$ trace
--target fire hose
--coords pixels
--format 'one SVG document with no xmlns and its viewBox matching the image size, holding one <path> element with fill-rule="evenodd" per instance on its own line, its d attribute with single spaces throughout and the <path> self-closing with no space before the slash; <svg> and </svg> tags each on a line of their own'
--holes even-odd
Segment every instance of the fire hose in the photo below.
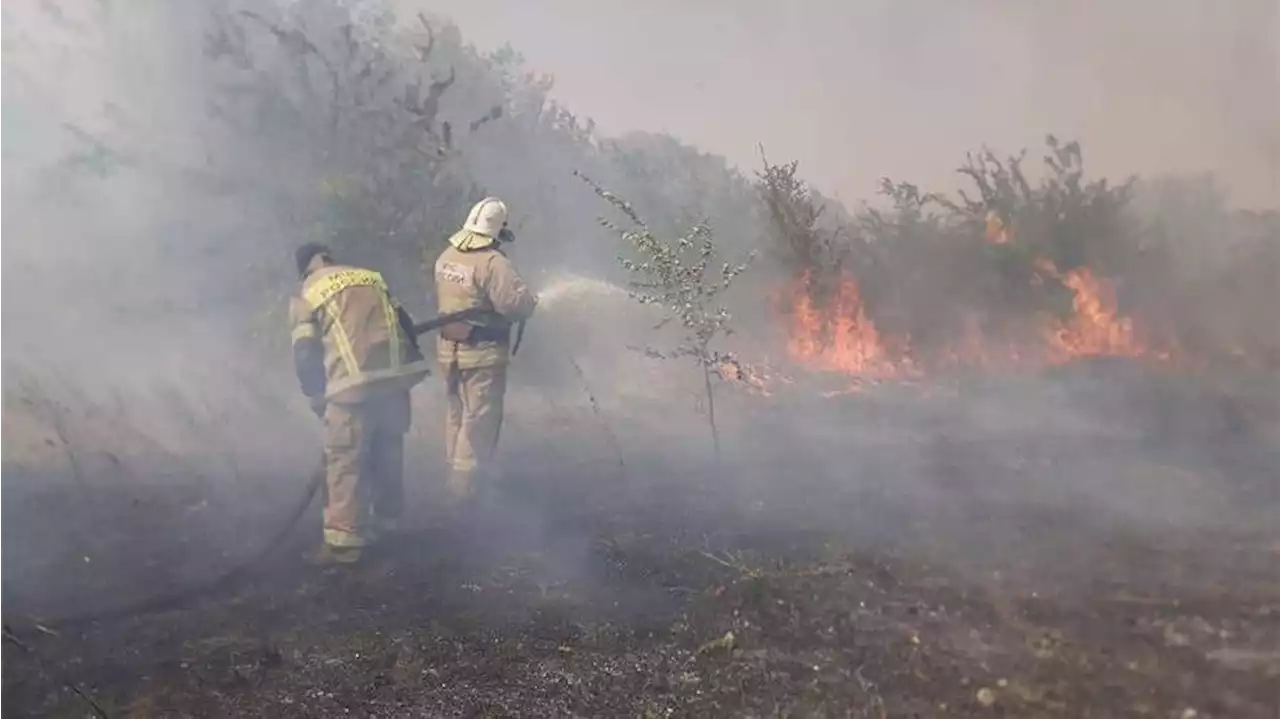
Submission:
<svg viewBox="0 0 1280 719">
<path fill-rule="evenodd" d="M 47 633 L 54 633 L 49 627 L 72 627 L 100 621 L 128 618 L 163 611 L 181 606 L 195 599 L 218 591 L 232 585 L 246 576 L 279 547 L 301 519 L 325 480 L 325 470 L 322 456 L 320 464 L 311 476 L 303 492 L 280 528 L 261 549 L 243 561 L 220 574 L 195 584 L 139 601 L 118 606 L 50 620 L 30 622 L 31 626 Z M 441 315 L 413 326 L 415 338 L 450 323 L 474 319 L 486 312 L 474 307 L 468 310 Z M 26 650 L 6 620 L 3 629 L 3 638 Z"/>
</svg>

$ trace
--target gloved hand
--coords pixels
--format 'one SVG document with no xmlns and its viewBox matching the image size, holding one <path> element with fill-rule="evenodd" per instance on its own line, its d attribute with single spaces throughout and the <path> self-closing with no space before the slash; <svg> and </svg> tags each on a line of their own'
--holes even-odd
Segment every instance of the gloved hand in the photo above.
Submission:
<svg viewBox="0 0 1280 719">
<path fill-rule="evenodd" d="M 323 419 L 327 402 L 322 398 L 314 398 L 310 400 L 310 405 L 313 412 L 317 417 Z"/>
</svg>

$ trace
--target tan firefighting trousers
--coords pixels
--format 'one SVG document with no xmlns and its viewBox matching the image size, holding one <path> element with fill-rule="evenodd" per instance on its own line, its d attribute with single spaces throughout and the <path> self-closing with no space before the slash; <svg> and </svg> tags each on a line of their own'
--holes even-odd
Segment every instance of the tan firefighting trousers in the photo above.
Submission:
<svg viewBox="0 0 1280 719">
<path fill-rule="evenodd" d="M 445 379 L 447 399 L 447 411 L 445 436 L 446 460 L 450 468 L 448 487 L 452 501 L 461 502 L 471 499 L 476 491 L 476 476 L 482 477 L 482 481 L 491 481 L 496 472 L 493 461 L 502 425 L 507 366 L 503 364 L 485 367 L 464 369 L 453 363 L 442 368 Z"/>
<path fill-rule="evenodd" d="M 326 505 L 324 511 L 324 541 L 334 547 L 364 547 L 375 539 L 378 527 L 391 528 L 398 519 L 403 507 L 403 455 L 404 435 L 410 426 L 410 400 L 408 391 L 398 391 L 376 394 L 358 403 L 328 403 L 325 412 Z"/>
</svg>

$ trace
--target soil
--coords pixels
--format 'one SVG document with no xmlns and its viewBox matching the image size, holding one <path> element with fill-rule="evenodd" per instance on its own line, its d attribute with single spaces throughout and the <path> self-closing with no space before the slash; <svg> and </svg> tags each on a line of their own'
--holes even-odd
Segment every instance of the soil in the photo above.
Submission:
<svg viewBox="0 0 1280 719">
<path fill-rule="evenodd" d="M 1107 717 L 1280 717 L 1280 532 L 1266 520 L 1279 505 L 1274 446 L 1256 436 L 1212 437 L 1212 468 L 1181 439 L 1155 448 L 1149 435 L 1091 440 L 1043 435 L 1011 452 L 1008 437 L 989 430 L 936 438 L 914 458 L 948 489 L 926 505 L 891 481 L 869 484 L 856 477 L 906 463 L 903 446 L 867 445 L 840 471 L 822 471 L 801 461 L 722 463 L 654 451 L 583 461 L 547 430 L 507 438 L 507 483 L 476 516 L 447 516 L 436 507 L 429 484 L 412 473 L 407 527 L 357 566 L 320 569 L 300 561 L 319 534 L 315 508 L 285 546 L 247 581 L 179 610 L 61 630 L 39 620 L 150 596 L 229 566 L 268 536 L 306 475 L 245 477 L 266 499 L 255 504 L 195 482 L 139 483 L 126 492 L 5 472 L 5 619 L 30 651 L 4 643 L 3 699 L 12 716 L 94 716 L 71 683 L 112 716 L 404 717 L 610 716 L 877 717 L 990 716 Z M 1148 472 L 1168 483 L 1210 474 L 1227 489 L 1224 522 L 1150 521 L 1061 498 L 973 488 L 1019 486 L 1019 472 L 1066 478 L 1109 468 Z M 900 421 L 884 405 L 877 409 L 880 427 Z M 776 435 L 764 411 L 750 421 Z M 877 399 L 852 397 L 864 410 Z"/>
</svg>

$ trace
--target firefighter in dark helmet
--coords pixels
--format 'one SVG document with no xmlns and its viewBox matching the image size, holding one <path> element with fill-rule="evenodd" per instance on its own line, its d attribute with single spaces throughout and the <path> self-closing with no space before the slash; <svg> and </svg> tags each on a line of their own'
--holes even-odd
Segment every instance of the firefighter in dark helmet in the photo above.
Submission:
<svg viewBox="0 0 1280 719">
<path fill-rule="evenodd" d="M 394 530 L 403 506 L 403 438 L 410 425 L 410 389 L 429 374 L 429 368 L 417 346 L 411 318 L 390 293 L 380 273 L 338 263 L 327 246 L 310 242 L 297 250 L 295 258 L 301 282 L 298 294 L 290 299 L 289 310 L 295 366 L 301 388 L 325 426 L 324 445 L 326 504 L 324 510 L 323 545 L 316 559 L 321 562 L 358 562 L 364 549 L 385 533 Z"/>
</svg>

